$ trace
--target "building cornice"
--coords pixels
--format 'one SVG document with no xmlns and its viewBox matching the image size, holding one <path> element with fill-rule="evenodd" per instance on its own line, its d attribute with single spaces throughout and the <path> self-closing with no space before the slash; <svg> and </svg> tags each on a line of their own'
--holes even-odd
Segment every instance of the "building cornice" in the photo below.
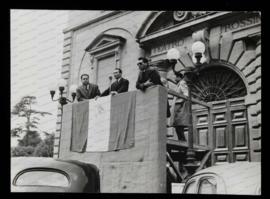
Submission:
<svg viewBox="0 0 270 199">
<path fill-rule="evenodd" d="M 140 43 L 144 43 L 152 40 L 169 34 L 174 32 L 182 30 L 198 25 L 202 24 L 206 22 L 209 22 L 209 20 L 216 19 L 220 19 L 231 14 L 233 12 L 219 12 L 198 19 L 190 22 L 175 26 L 167 28 L 145 36 L 138 38 L 138 42 Z"/>
<path fill-rule="evenodd" d="M 119 15 L 118 16 L 118 17 L 121 16 L 125 15 L 133 11 L 121 11 L 117 10 L 119 11 L 112 11 L 108 13 L 103 14 L 95 18 L 83 23 L 75 25 L 72 26 L 64 29 L 63 32 L 64 34 L 68 32 L 77 30 L 85 27 L 95 23 L 101 22 L 102 20 L 109 19 L 111 17 Z"/>
</svg>

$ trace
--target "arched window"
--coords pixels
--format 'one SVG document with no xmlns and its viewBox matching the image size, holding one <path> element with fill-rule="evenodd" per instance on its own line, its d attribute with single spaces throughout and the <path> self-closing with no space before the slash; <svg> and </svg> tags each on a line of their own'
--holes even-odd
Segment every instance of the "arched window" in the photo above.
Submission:
<svg viewBox="0 0 270 199">
<path fill-rule="evenodd" d="M 241 78 L 232 70 L 228 68 L 220 66 L 212 66 L 214 67 L 209 67 L 202 70 L 197 77 L 192 83 L 191 88 L 193 97 L 206 102 L 225 100 L 231 98 L 241 97 L 246 95 L 247 93 L 245 85 Z"/>
</svg>

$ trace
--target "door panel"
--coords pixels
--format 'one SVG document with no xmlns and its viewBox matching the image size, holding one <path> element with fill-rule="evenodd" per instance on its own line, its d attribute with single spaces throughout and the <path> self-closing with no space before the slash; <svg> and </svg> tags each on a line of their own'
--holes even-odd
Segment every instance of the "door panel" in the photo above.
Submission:
<svg viewBox="0 0 270 199">
<path fill-rule="evenodd" d="M 215 145 L 214 145 L 216 149 L 228 150 L 228 144 L 227 137 L 226 126 L 216 126 L 218 127 L 214 127 L 214 131 Z"/>
<path fill-rule="evenodd" d="M 209 133 L 208 128 L 200 128 L 202 129 L 198 129 L 198 141 L 199 145 L 202 145 L 207 146 L 208 144 L 208 135 Z"/>
<path fill-rule="evenodd" d="M 196 144 L 203 145 L 208 145 L 213 149 L 213 153 L 212 157 L 213 163 L 219 163 L 241 161 L 249 161 L 249 143 L 247 115 L 246 109 L 244 105 L 244 97 L 214 102 L 211 102 L 213 106 L 212 110 L 208 111 L 207 109 L 203 108 L 197 108 L 193 109 L 194 133 L 194 140 Z"/>
<path fill-rule="evenodd" d="M 245 135 L 246 129 L 246 125 L 244 124 L 239 124 L 237 125 L 233 125 L 232 127 L 233 141 L 233 149 L 237 149 L 239 147 L 245 147 L 247 145 L 245 137 L 246 137 Z"/>
</svg>

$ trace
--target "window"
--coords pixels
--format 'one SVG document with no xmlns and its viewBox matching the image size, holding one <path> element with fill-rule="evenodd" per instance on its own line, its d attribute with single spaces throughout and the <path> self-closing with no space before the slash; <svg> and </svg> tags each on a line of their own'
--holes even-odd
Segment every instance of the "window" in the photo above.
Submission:
<svg viewBox="0 0 270 199">
<path fill-rule="evenodd" d="M 86 49 L 86 51 L 90 53 L 91 59 L 91 72 L 93 75 L 93 80 L 92 78 L 93 83 L 98 84 L 99 88 L 101 92 L 108 88 L 110 84 L 109 76 L 112 76 L 112 71 L 113 73 L 114 68 L 119 67 L 121 68 L 120 64 L 121 56 L 122 49 L 126 41 L 126 39 L 122 37 L 115 35 L 106 34 L 102 34 L 97 37 Z"/>
<path fill-rule="evenodd" d="M 217 194 L 217 183 L 215 179 L 213 178 L 205 178 L 200 181 L 199 186 L 198 193 L 201 194 Z"/>
<path fill-rule="evenodd" d="M 232 98 L 242 97 L 246 95 L 247 91 L 244 83 L 240 76 L 232 70 L 228 68 L 217 65 L 217 66 L 206 68 L 201 71 L 199 75 L 194 81 L 191 87 L 193 97 L 206 102 L 225 100 Z"/>
<path fill-rule="evenodd" d="M 15 185 L 20 186 L 55 186 L 68 187 L 69 183 L 69 181 L 66 175 L 57 171 L 51 170 L 53 171 L 39 170 L 31 170 L 19 174 L 19 175 L 16 180 Z"/>
</svg>

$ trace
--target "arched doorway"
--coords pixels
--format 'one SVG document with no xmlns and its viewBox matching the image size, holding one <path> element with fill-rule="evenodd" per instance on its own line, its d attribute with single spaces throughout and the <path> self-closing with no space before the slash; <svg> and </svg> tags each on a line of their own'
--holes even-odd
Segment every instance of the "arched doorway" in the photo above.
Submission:
<svg viewBox="0 0 270 199">
<path fill-rule="evenodd" d="M 199 145 L 208 145 L 213 149 L 212 160 L 213 163 L 220 163 L 240 161 L 249 161 L 249 142 L 248 121 L 247 112 L 245 104 L 245 97 L 247 94 L 247 89 L 242 79 L 236 72 L 229 68 L 219 65 L 212 65 L 211 67 L 207 67 L 202 70 L 194 81 L 191 87 L 193 97 L 212 104 L 213 108 L 209 112 L 204 108 L 197 106 L 193 106 L 194 138 L 195 143 Z"/>
</svg>

